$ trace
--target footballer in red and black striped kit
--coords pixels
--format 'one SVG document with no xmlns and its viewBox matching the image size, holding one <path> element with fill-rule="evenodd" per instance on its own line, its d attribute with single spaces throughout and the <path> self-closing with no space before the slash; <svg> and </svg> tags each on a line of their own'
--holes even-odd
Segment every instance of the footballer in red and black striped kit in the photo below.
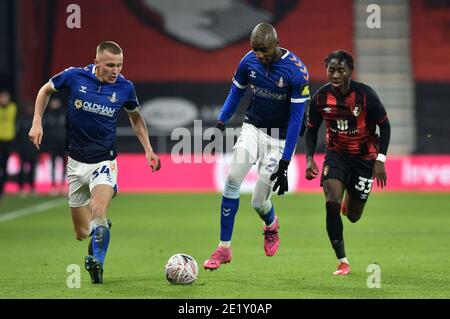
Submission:
<svg viewBox="0 0 450 319">
<path fill-rule="evenodd" d="M 350 81 L 349 90 L 344 94 L 334 93 L 332 88 L 334 84 L 328 83 L 317 91 L 311 100 L 309 110 L 308 127 L 313 128 L 318 128 L 323 120 L 325 121 L 327 134 L 326 139 L 327 145 L 327 149 L 346 154 L 366 160 L 371 160 L 376 158 L 378 153 L 378 142 L 375 133 L 376 125 L 382 123 L 388 118 L 384 107 L 380 100 L 372 88 L 362 83 L 354 81 Z"/>
<path fill-rule="evenodd" d="M 318 131 L 322 121 L 326 123 L 326 151 L 324 164 L 321 177 L 321 182 L 326 198 L 326 223 L 328 235 L 339 262 L 335 275 L 347 275 L 350 271 L 349 263 L 345 253 L 342 220 L 340 216 L 341 211 L 353 223 L 359 220 L 371 190 L 373 181 L 377 179 L 377 184 L 383 188 L 386 184 L 387 177 L 384 164 L 390 139 L 390 125 L 385 108 L 374 90 L 365 84 L 351 80 L 351 76 L 353 69 L 353 57 L 345 51 L 335 51 L 326 56 L 325 63 L 329 82 L 317 91 L 311 99 L 308 110 L 308 128 L 305 136 L 307 164 L 305 175 L 308 180 L 318 177 L 319 171 L 313 157 L 316 148 Z M 377 125 L 381 131 L 379 136 L 375 134 Z M 345 191 L 347 194 L 344 201 L 342 201 Z"/>
</svg>

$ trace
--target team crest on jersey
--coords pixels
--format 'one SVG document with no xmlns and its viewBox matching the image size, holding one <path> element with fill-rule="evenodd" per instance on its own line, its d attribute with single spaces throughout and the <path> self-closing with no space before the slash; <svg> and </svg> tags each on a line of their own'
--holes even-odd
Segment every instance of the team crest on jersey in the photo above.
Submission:
<svg viewBox="0 0 450 319">
<path fill-rule="evenodd" d="M 77 98 L 74 102 L 75 107 L 78 109 L 82 108 L 82 100 L 78 99 Z"/>
<path fill-rule="evenodd" d="M 361 107 L 358 105 L 353 105 L 355 106 L 351 106 L 351 110 L 352 114 L 356 117 L 358 117 L 361 111 Z"/>
<path fill-rule="evenodd" d="M 118 101 L 118 99 L 116 97 L 116 92 L 113 92 L 112 96 L 108 97 L 109 100 L 113 103 L 119 102 Z"/>
<path fill-rule="evenodd" d="M 282 76 L 280 76 L 280 78 L 277 83 L 276 83 L 278 87 L 282 88 L 286 86 L 286 82 L 284 80 Z"/>
<path fill-rule="evenodd" d="M 269 0 L 261 1 L 239 0 L 204 1 L 156 0 L 128 0 L 123 2 L 134 15 L 152 28 L 166 34 L 171 38 L 188 45 L 205 50 L 215 50 L 223 48 L 249 37 L 255 25 L 262 21 L 275 24 L 286 15 L 298 4 L 299 0 Z M 177 17 L 182 15 L 182 21 Z"/>
<path fill-rule="evenodd" d="M 323 169 L 323 176 L 327 176 L 329 172 L 329 166 L 325 166 Z"/>
</svg>

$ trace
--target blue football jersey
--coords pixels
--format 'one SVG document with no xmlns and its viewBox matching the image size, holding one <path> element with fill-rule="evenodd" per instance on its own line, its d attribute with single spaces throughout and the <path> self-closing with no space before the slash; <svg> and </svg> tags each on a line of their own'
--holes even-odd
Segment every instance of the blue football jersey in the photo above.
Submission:
<svg viewBox="0 0 450 319">
<path fill-rule="evenodd" d="M 286 138 L 287 129 L 290 117 L 291 104 L 303 103 L 309 99 L 308 72 L 306 67 L 298 57 L 286 49 L 282 49 L 284 53 L 282 57 L 277 61 L 268 65 L 264 65 L 258 60 L 253 51 L 249 51 L 242 59 L 239 64 L 233 78 L 233 83 L 238 87 L 243 89 L 250 84 L 251 94 L 252 92 L 251 100 L 246 112 L 244 121 L 253 125 L 261 129 L 266 129 L 269 135 L 273 128 L 279 128 L 279 138 Z"/>
<path fill-rule="evenodd" d="M 69 68 L 52 77 L 49 84 L 56 90 L 66 89 L 70 90 L 66 120 L 66 146 L 69 156 L 78 161 L 86 163 L 95 163 L 107 160 L 113 160 L 117 154 L 115 146 L 117 117 L 122 107 L 129 111 L 134 111 L 140 107 L 138 102 L 133 84 L 120 74 L 114 84 L 101 82 L 95 75 L 95 66 L 91 64 L 83 68 Z"/>
</svg>

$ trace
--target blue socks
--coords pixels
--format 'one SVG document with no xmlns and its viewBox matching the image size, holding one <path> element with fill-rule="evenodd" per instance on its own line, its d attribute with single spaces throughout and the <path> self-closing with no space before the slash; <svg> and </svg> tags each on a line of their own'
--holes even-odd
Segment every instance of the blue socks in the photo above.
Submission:
<svg viewBox="0 0 450 319">
<path fill-rule="evenodd" d="M 224 196 L 222 197 L 221 212 L 221 217 L 220 224 L 221 228 L 220 235 L 220 241 L 231 241 L 235 218 L 239 205 L 239 198 L 229 198 Z"/>
<path fill-rule="evenodd" d="M 231 241 L 234 224 L 235 218 L 239 205 L 239 197 L 235 198 L 231 198 L 224 196 L 222 197 L 220 227 L 220 242 L 227 242 Z M 267 226 L 273 224 L 275 218 L 274 208 L 272 204 L 270 210 L 265 214 L 260 216 L 261 218 Z"/>
<path fill-rule="evenodd" d="M 108 227 L 102 225 L 95 227 L 94 231 L 92 243 L 92 248 L 94 257 L 100 261 L 103 266 L 104 262 L 110 239 L 110 232 Z"/>
<path fill-rule="evenodd" d="M 275 218 L 274 208 L 272 204 L 270 211 L 263 215 L 260 215 L 261 218 L 267 226 L 271 225 L 274 222 Z"/>
</svg>

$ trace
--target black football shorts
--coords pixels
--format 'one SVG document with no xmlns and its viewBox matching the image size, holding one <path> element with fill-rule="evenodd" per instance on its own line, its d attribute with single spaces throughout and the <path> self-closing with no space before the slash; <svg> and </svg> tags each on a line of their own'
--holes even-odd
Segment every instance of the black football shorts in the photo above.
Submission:
<svg viewBox="0 0 450 319">
<path fill-rule="evenodd" d="M 371 191 L 373 182 L 372 169 L 373 171 L 374 160 L 363 160 L 346 154 L 342 154 L 328 149 L 326 152 L 321 178 L 321 187 L 325 180 L 332 179 L 337 179 L 343 183 L 350 197 L 361 201 L 366 202 Z"/>
</svg>

